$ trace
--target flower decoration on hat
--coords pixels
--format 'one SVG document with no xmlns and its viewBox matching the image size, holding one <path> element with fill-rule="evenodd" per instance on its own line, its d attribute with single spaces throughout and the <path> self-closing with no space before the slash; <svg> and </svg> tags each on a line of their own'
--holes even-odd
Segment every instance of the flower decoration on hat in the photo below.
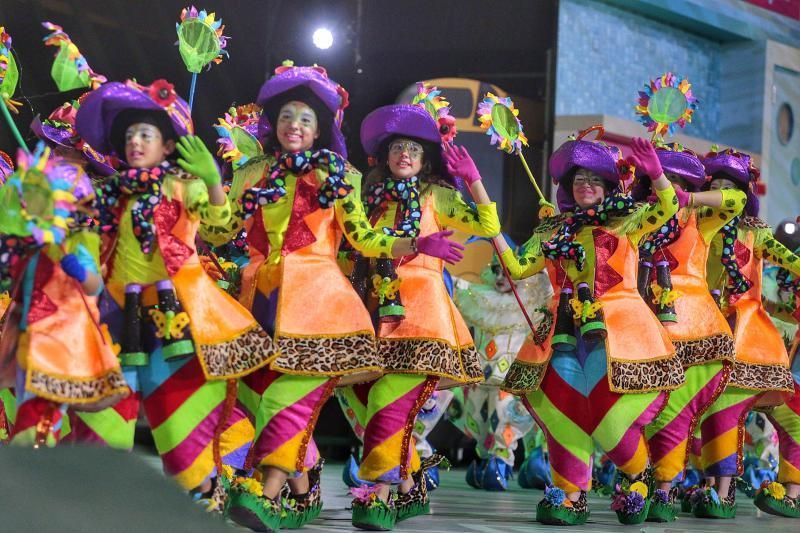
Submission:
<svg viewBox="0 0 800 533">
<path fill-rule="evenodd" d="M 60 51 L 56 52 L 56 58 L 51 69 L 51 74 L 60 92 L 84 87 L 94 89 L 107 81 L 107 78 L 93 71 L 87 61 L 78 48 L 64 31 L 62 27 L 50 22 L 43 22 L 42 26 L 52 33 L 44 37 L 43 41 L 45 45 L 58 47 Z"/>
<path fill-rule="evenodd" d="M 258 125 L 263 109 L 255 103 L 230 108 L 214 127 L 219 136 L 217 140 L 219 146 L 218 155 L 231 164 L 234 170 L 240 167 L 250 159 L 263 153 L 263 148 L 257 137 Z"/>
<path fill-rule="evenodd" d="M 501 98 L 488 91 L 483 101 L 479 104 L 477 112 L 481 128 L 487 130 L 486 135 L 491 137 L 491 144 L 510 154 L 520 153 L 523 145 L 528 146 L 527 138 L 524 134 L 522 124 L 518 117 L 519 112 L 510 97 Z"/>
<path fill-rule="evenodd" d="M 18 113 L 18 107 L 22 103 L 12 99 L 19 79 L 19 73 L 17 65 L 11 50 L 12 46 L 12 39 L 3 26 L 0 26 L 0 97 L 8 108 L 14 113 Z"/>
<path fill-rule="evenodd" d="M 197 10 L 193 5 L 182 10 L 180 16 L 180 22 L 176 23 L 179 51 L 187 69 L 191 72 L 197 74 L 212 63 L 217 64 L 221 63 L 225 57 L 230 57 L 226 49 L 228 37 L 223 35 L 224 27 L 222 19 L 216 20 L 216 13 L 209 13 L 205 10 Z"/>
<path fill-rule="evenodd" d="M 654 137 L 659 136 L 672 135 L 678 127 L 683 128 L 692 120 L 692 116 L 698 105 L 698 100 L 693 96 L 689 80 L 668 72 L 650 81 L 645 87 L 643 91 L 639 91 L 639 99 L 635 109 L 638 119 Z"/>
<path fill-rule="evenodd" d="M 148 96 L 162 107 L 167 108 L 175 102 L 177 95 L 174 89 L 174 85 L 163 79 L 157 79 L 148 87 Z"/>
<path fill-rule="evenodd" d="M 432 86 L 425 82 L 417 82 L 417 94 L 412 100 L 412 104 L 421 106 L 428 112 L 437 123 L 443 143 L 451 143 L 457 134 L 457 130 L 454 117 L 450 114 L 450 104 L 445 98 L 441 96 L 441 91 L 436 86 Z"/>
</svg>

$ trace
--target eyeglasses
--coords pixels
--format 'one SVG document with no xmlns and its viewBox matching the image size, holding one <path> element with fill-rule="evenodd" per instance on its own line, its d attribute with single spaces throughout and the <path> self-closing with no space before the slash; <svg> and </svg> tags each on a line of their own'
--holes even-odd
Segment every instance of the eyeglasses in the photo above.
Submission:
<svg viewBox="0 0 800 533">
<path fill-rule="evenodd" d="M 574 178 L 573 184 L 578 186 L 587 185 L 594 187 L 601 187 L 604 183 L 602 178 L 595 176 L 587 176 L 579 175 Z"/>
<path fill-rule="evenodd" d="M 423 147 L 418 143 L 411 141 L 397 141 L 399 142 L 394 142 L 390 145 L 389 150 L 390 154 L 395 155 L 399 155 L 406 151 L 411 159 L 420 159 L 424 152 Z"/>
</svg>

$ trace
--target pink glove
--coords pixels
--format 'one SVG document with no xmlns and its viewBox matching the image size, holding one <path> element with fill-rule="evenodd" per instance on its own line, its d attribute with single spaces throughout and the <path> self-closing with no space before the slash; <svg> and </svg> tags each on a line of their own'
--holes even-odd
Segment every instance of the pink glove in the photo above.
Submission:
<svg viewBox="0 0 800 533">
<path fill-rule="evenodd" d="M 680 209 L 689 205 L 691 194 L 685 191 L 678 185 L 674 185 L 675 194 L 678 200 L 678 205 Z"/>
<path fill-rule="evenodd" d="M 633 138 L 631 146 L 632 154 L 627 160 L 632 164 L 639 170 L 640 170 L 652 180 L 658 179 L 663 173 L 661 165 L 656 153 L 655 149 L 651 143 L 644 139 L 640 138 Z"/>
<path fill-rule="evenodd" d="M 455 264 L 463 258 L 463 254 L 464 246 L 457 242 L 450 240 L 447 238 L 453 234 L 452 230 L 438 232 L 427 236 L 422 236 L 417 238 L 416 248 L 419 253 L 439 258 L 450 264 Z"/>
<path fill-rule="evenodd" d="M 473 160 L 464 146 L 451 146 L 444 143 L 443 158 L 448 172 L 453 176 L 462 178 L 469 186 L 477 181 L 482 180 L 480 174 Z"/>
</svg>

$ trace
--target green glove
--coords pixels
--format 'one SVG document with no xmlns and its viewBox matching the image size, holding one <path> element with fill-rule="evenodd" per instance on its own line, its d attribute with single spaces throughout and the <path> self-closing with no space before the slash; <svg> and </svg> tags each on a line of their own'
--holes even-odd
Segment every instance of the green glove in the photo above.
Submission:
<svg viewBox="0 0 800 533">
<path fill-rule="evenodd" d="M 176 148 L 181 157 L 177 160 L 178 165 L 187 172 L 203 180 L 207 187 L 210 187 L 221 184 L 221 177 L 213 156 L 204 144 L 201 139 L 193 135 L 188 135 L 180 138 L 176 144 Z"/>
</svg>

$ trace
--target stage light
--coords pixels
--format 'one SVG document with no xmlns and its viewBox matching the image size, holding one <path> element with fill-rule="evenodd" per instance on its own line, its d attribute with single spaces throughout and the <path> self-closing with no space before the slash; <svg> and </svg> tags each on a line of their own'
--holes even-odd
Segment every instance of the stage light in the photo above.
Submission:
<svg viewBox="0 0 800 533">
<path fill-rule="evenodd" d="M 331 47 L 333 43 L 333 35 L 331 31 L 323 27 L 315 30 L 312 36 L 312 40 L 314 44 L 317 48 L 323 49 L 327 49 Z"/>
<path fill-rule="evenodd" d="M 787 222 L 784 226 L 784 230 L 786 233 L 790 235 L 795 233 L 796 229 L 797 229 L 796 224 L 789 222 Z"/>
</svg>

